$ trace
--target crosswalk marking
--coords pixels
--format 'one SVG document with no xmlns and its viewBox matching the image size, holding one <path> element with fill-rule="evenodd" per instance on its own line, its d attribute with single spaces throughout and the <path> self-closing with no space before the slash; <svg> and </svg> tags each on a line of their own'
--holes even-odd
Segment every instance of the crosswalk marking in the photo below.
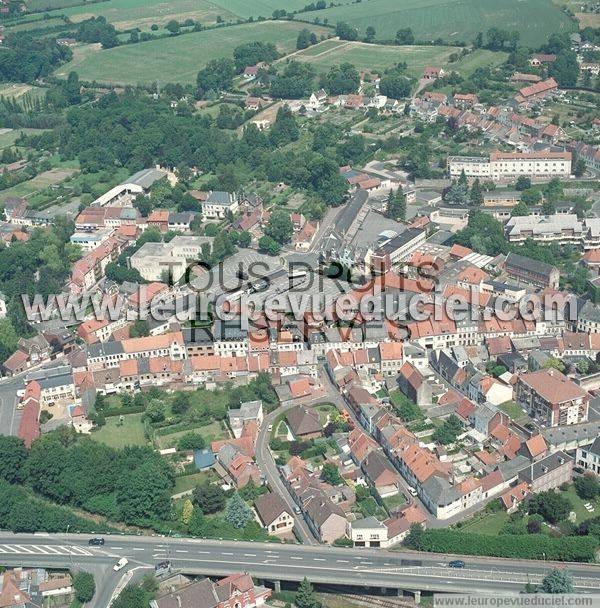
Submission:
<svg viewBox="0 0 600 608">
<path fill-rule="evenodd" d="M 85 556 L 91 556 L 94 554 L 83 547 L 73 546 L 66 546 L 58 545 L 54 546 L 44 545 L 9 545 L 5 544 L 0 546 L 0 554 L 7 554 L 48 555 L 62 555 Z"/>
</svg>

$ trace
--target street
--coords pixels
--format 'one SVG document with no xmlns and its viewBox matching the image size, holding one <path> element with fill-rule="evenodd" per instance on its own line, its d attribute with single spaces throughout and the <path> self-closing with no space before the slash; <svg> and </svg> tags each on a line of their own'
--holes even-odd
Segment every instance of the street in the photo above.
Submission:
<svg viewBox="0 0 600 608">
<path fill-rule="evenodd" d="M 0 380 L 0 434 L 5 435 L 16 435 L 18 429 L 21 416 L 21 410 L 16 409 L 17 399 L 17 391 L 24 386 L 23 378 L 18 377 Z"/>
</svg>

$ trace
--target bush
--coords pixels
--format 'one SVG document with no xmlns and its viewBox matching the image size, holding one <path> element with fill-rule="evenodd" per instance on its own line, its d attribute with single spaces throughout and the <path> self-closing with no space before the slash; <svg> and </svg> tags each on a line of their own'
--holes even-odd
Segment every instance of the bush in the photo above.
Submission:
<svg viewBox="0 0 600 608">
<path fill-rule="evenodd" d="M 75 597 L 79 602 L 84 603 L 91 601 L 95 592 L 95 584 L 93 575 L 84 571 L 80 571 L 73 577 L 73 586 L 75 593 Z"/>
<path fill-rule="evenodd" d="M 414 534 L 411 528 L 411 532 L 405 541 L 405 545 L 412 549 L 423 551 L 441 553 L 454 553 L 459 552 L 462 554 L 539 560 L 572 561 L 593 562 L 599 542 L 597 538 L 588 536 L 570 536 L 558 538 L 552 538 L 545 535 L 508 535 L 492 536 L 445 529 L 422 530 Z"/>
</svg>

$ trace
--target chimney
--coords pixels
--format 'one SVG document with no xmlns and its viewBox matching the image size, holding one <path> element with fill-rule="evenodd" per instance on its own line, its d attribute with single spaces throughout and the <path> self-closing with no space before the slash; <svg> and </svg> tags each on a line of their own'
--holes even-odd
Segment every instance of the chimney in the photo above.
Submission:
<svg viewBox="0 0 600 608">
<path fill-rule="evenodd" d="M 564 464 L 565 461 L 564 460 L 561 456 L 560 458 L 559 456 L 558 461 L 560 465 Z"/>
<path fill-rule="evenodd" d="M 548 371 L 548 375 L 553 376 L 553 372 L 554 372 L 553 368 L 550 368 Z"/>
</svg>

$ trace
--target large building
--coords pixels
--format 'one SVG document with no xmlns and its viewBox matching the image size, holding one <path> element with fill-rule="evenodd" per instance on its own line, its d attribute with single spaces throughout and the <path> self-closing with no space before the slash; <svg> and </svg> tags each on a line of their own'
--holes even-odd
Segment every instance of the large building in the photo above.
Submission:
<svg viewBox="0 0 600 608">
<path fill-rule="evenodd" d="M 511 217 L 507 222 L 505 229 L 508 240 L 515 243 L 523 243 L 528 239 L 544 244 L 576 245 L 586 250 L 600 248 L 600 220 L 596 218 L 579 219 L 576 214 L 554 214 L 535 216 L 531 215 Z"/>
<path fill-rule="evenodd" d="M 515 389 L 515 400 L 517 404 L 546 426 L 558 426 L 581 423 L 587 421 L 589 398 L 588 393 L 559 371 L 551 368 L 523 374 L 519 376 Z"/>
<path fill-rule="evenodd" d="M 560 276 L 560 272 L 555 266 L 513 253 L 509 253 L 504 264 L 504 269 L 510 278 L 525 282 L 540 287 L 544 287 L 558 288 Z"/>
<path fill-rule="evenodd" d="M 495 180 L 508 180 L 523 176 L 541 180 L 557 177 L 568 177 L 571 172 L 571 164 L 572 156 L 570 152 L 494 152 L 490 153 L 489 158 L 481 157 L 449 156 L 448 161 L 449 173 L 452 178 L 458 178 L 464 172 L 467 177 L 480 178 Z"/>
<path fill-rule="evenodd" d="M 238 199 L 236 195 L 228 192 L 218 191 L 211 191 L 206 201 L 202 202 L 202 213 L 205 220 L 212 219 L 225 219 L 228 213 L 235 213 L 239 207 Z"/>
</svg>

